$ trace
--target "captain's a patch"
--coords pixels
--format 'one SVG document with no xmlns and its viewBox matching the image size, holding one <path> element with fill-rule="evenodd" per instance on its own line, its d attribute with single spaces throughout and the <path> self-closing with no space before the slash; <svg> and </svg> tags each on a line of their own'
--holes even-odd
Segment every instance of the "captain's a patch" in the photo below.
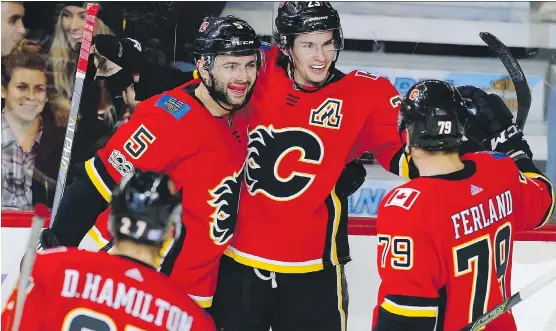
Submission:
<svg viewBox="0 0 556 331">
<path fill-rule="evenodd" d="M 178 120 L 179 120 L 192 108 L 188 104 L 176 98 L 169 95 L 165 94 L 155 103 L 155 106 L 159 107 L 165 110 Z"/>
</svg>

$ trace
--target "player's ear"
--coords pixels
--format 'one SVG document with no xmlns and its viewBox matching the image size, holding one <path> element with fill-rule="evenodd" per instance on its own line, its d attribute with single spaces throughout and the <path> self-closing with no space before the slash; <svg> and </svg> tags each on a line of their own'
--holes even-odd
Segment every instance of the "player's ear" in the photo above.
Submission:
<svg viewBox="0 0 556 331">
<path fill-rule="evenodd" d="M 207 80 L 209 77 L 208 71 L 206 69 L 205 61 L 201 60 L 203 59 L 198 59 L 196 62 L 197 70 L 199 75 L 203 80 Z"/>
<path fill-rule="evenodd" d="M 5 98 L 3 99 L 7 98 L 7 89 L 3 86 L 1 86 L 1 98 Z"/>
<path fill-rule="evenodd" d="M 286 56 L 289 56 L 290 54 L 290 53 L 289 49 L 281 48 L 282 53 Z"/>
</svg>

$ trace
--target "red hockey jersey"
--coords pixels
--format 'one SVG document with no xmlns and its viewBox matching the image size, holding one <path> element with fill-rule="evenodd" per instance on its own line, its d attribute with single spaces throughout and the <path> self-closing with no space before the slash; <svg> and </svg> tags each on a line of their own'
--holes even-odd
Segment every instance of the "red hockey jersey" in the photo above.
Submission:
<svg viewBox="0 0 556 331">
<path fill-rule="evenodd" d="M 163 248 L 160 270 L 185 287 L 188 293 L 204 307 L 210 306 L 215 288 L 219 259 L 227 246 L 232 236 L 237 216 L 237 207 L 241 181 L 240 177 L 247 149 L 247 119 L 241 110 L 232 117 L 226 118 L 214 117 L 193 95 L 193 90 L 201 81 L 194 80 L 175 89 L 141 102 L 136 109 L 129 122 L 120 127 L 94 159 L 87 161 L 85 168 L 89 177 L 106 200 L 110 201 L 110 188 L 124 176 L 134 169 L 151 170 L 167 173 L 182 191 L 183 219 L 187 235 L 167 244 Z M 107 211 L 97 221 L 97 228 L 106 229 Z"/>
<path fill-rule="evenodd" d="M 405 322 L 404 326 L 416 331 L 434 330 L 457 331 L 483 314 L 510 296 L 513 242 L 515 232 L 529 230 L 542 226 L 549 218 L 554 208 L 554 197 L 550 182 L 541 175 L 533 173 L 521 173 L 511 158 L 499 153 L 480 152 L 464 155 L 465 169 L 448 175 L 418 178 L 391 191 L 382 201 L 378 209 L 377 232 L 378 245 L 377 266 L 381 279 L 377 304 L 374 313 L 375 330 L 400 330 L 393 327 L 392 322 Z M 510 311 L 488 324 L 485 331 L 511 331 L 517 329 Z"/>
<path fill-rule="evenodd" d="M 327 265 L 336 265 L 350 260 L 347 238 L 347 199 L 340 200 L 335 191 L 335 185 L 346 163 L 358 157 L 365 151 L 370 151 L 384 168 L 390 170 L 392 164 L 398 169 L 401 144 L 397 131 L 397 117 L 400 99 L 396 90 L 386 79 L 361 71 L 355 71 L 345 76 L 337 71 L 333 82 L 312 93 L 306 93 L 295 89 L 284 68 L 277 64 L 278 48 L 274 46 L 266 55 L 266 67 L 258 79 L 257 86 L 249 105 L 249 140 L 243 187 L 241 193 L 237 228 L 233 241 L 225 254 L 243 264 L 266 270 L 287 273 L 302 273 L 320 270 Z"/>
<path fill-rule="evenodd" d="M 19 331 L 56 330 L 152 330 L 211 331 L 216 329 L 213 321 L 177 284 L 144 264 L 119 256 L 61 247 L 38 253 L 29 284 L 26 290 L 27 294 Z M 17 300 L 17 286 L 12 293 L 2 313 L 2 330 L 11 330 L 15 314 L 15 304 Z"/>
</svg>

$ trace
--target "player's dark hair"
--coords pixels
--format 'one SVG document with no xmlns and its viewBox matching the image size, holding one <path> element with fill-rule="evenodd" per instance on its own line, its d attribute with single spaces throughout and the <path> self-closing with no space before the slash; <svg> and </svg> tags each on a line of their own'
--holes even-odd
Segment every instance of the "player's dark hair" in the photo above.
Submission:
<svg viewBox="0 0 556 331">
<path fill-rule="evenodd" d="M 40 71 L 44 73 L 47 79 L 47 84 L 51 87 L 52 79 L 52 75 L 47 70 L 47 65 L 48 63 L 46 55 L 31 51 L 24 51 L 14 50 L 11 54 L 2 57 L 1 84 L 6 88 L 12 77 L 13 73 L 16 69 L 21 68 Z"/>
</svg>

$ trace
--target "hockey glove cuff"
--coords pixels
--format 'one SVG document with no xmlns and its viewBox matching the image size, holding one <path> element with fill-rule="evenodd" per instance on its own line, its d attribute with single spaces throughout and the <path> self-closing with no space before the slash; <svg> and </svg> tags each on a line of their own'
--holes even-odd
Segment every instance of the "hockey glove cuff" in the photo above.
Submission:
<svg viewBox="0 0 556 331">
<path fill-rule="evenodd" d="M 61 246 L 61 245 L 54 234 L 51 229 L 47 228 L 40 233 L 39 240 L 39 242 L 37 246 L 37 253 L 46 249 L 53 248 Z"/>
<path fill-rule="evenodd" d="M 335 190 L 337 195 L 342 198 L 346 198 L 357 191 L 363 184 L 365 180 L 366 176 L 366 170 L 360 159 L 356 159 L 346 165 L 339 178 L 336 184 L 336 188 Z"/>
<path fill-rule="evenodd" d="M 523 137 L 522 131 L 514 124 L 497 134 L 490 137 L 485 142 L 487 150 L 505 153 L 515 161 L 525 158 L 532 159 L 533 155 L 529 145 Z"/>
</svg>

